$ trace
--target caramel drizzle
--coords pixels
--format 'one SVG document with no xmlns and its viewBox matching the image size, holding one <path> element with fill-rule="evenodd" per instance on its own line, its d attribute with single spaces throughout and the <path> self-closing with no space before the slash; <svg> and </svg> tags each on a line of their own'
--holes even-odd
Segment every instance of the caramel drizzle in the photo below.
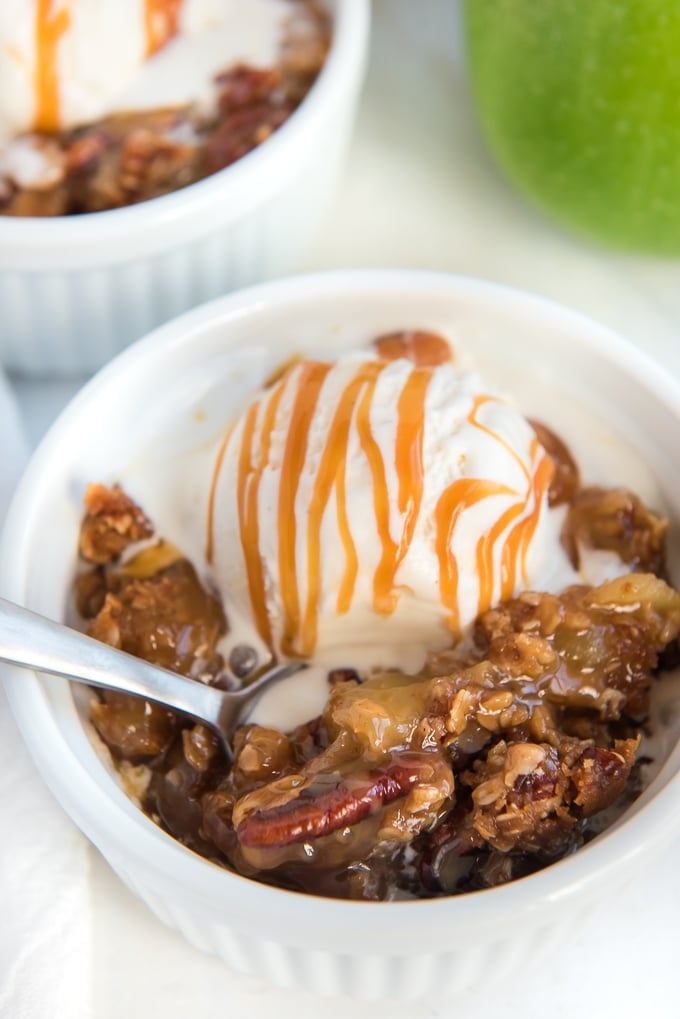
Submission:
<svg viewBox="0 0 680 1019">
<path fill-rule="evenodd" d="M 531 456 L 533 468 L 533 478 L 529 497 L 533 504 L 532 512 L 517 523 L 510 533 L 503 548 L 501 566 L 501 600 L 506 600 L 512 596 L 516 587 L 518 563 L 521 567 L 523 584 L 528 587 L 527 559 L 530 545 L 538 524 L 542 501 L 551 484 L 555 470 L 554 462 L 541 445 L 536 437 L 531 444 Z"/>
<path fill-rule="evenodd" d="M 349 610 L 353 598 L 358 570 L 358 558 L 354 542 L 351 535 L 347 511 L 346 492 L 346 480 L 344 470 L 337 473 L 336 480 L 336 510 L 339 533 L 345 556 L 345 571 L 339 587 L 336 611 L 338 615 L 346 614 Z"/>
<path fill-rule="evenodd" d="M 352 600 L 358 569 L 358 560 L 348 521 L 345 488 L 345 476 L 350 428 L 357 401 L 363 389 L 370 403 L 377 379 L 385 365 L 378 362 L 361 364 L 359 371 L 346 387 L 337 405 L 320 461 L 308 510 L 307 531 L 307 570 L 308 576 L 306 608 L 302 626 L 301 649 L 303 654 L 310 655 L 316 644 L 319 600 L 321 588 L 321 528 L 323 519 L 334 485 L 336 489 L 336 510 L 341 542 L 345 555 L 345 569 L 338 593 L 337 610 L 339 616 L 348 611 Z"/>
<path fill-rule="evenodd" d="M 501 549 L 501 582 L 500 601 L 512 597 L 516 586 L 518 567 L 522 570 L 523 581 L 527 584 L 527 558 L 531 540 L 537 527 L 544 495 L 548 489 L 554 472 L 552 460 L 544 451 L 537 464 L 542 448 L 537 439 L 533 438 L 530 449 L 531 471 L 510 443 L 477 419 L 479 408 L 495 398 L 488 396 L 478 396 L 468 416 L 468 421 L 501 444 L 517 463 L 529 483 L 529 489 L 524 498 L 512 504 L 477 541 L 475 557 L 479 585 L 478 614 L 487 610 L 494 601 L 494 564 L 495 550 L 504 533 L 510 528 Z M 436 547 L 440 571 L 440 597 L 448 612 L 447 624 L 453 632 L 459 633 L 461 628 L 458 600 L 459 573 L 457 561 L 451 547 L 456 525 L 463 512 L 479 501 L 494 495 L 519 496 L 518 492 L 508 487 L 477 479 L 459 479 L 450 486 L 439 499 L 436 509 Z"/>
<path fill-rule="evenodd" d="M 516 450 L 508 441 L 479 420 L 478 411 L 485 405 L 497 399 L 488 395 L 482 395 L 475 398 L 472 409 L 468 416 L 469 422 L 502 445 L 521 470 L 531 489 L 526 498 L 507 509 L 485 535 L 479 540 L 476 553 L 477 571 L 479 579 L 479 613 L 491 607 L 493 599 L 494 577 L 493 562 L 496 543 L 511 524 L 526 512 L 536 479 Z M 501 557 L 501 601 L 511 597 L 515 587 L 518 561 L 522 566 L 523 575 L 526 581 L 526 559 L 529 541 L 535 530 L 538 520 L 538 511 L 523 519 L 509 534 L 503 546 Z M 532 440 L 530 455 L 532 467 L 536 458 L 537 442 Z"/>
<path fill-rule="evenodd" d="M 145 0 L 145 10 L 146 53 L 147 57 L 152 55 L 159 50 L 173 37 L 178 33 L 181 10 L 184 0 Z"/>
<path fill-rule="evenodd" d="M 455 480 L 440 496 L 435 509 L 435 520 L 436 530 L 435 545 L 439 566 L 440 600 L 448 613 L 447 626 L 456 634 L 460 633 L 460 615 L 458 602 L 459 582 L 459 572 L 457 559 L 452 550 L 452 543 L 456 526 L 463 512 L 480 502 L 490 497 L 500 495 L 516 495 L 514 491 L 508 487 L 488 480 L 473 478 L 464 478 Z M 481 560 L 483 569 L 487 568 L 487 556 L 480 556 L 478 543 L 477 560 L 479 569 Z M 480 574 L 480 588 L 483 582 Z"/>
<path fill-rule="evenodd" d="M 220 446 L 215 463 L 208 499 L 207 520 L 206 559 L 209 564 L 212 564 L 214 555 L 214 524 L 216 493 L 217 486 L 225 454 L 234 429 L 233 423 L 228 429 Z"/>
<path fill-rule="evenodd" d="M 296 398 L 291 411 L 279 485 L 278 522 L 279 588 L 282 604 L 282 622 L 281 649 L 284 655 L 293 656 L 300 653 L 296 647 L 296 639 L 300 631 L 301 621 L 300 598 L 296 562 L 297 524 L 295 505 L 299 482 L 306 458 L 310 426 L 324 380 L 331 369 L 331 365 L 314 362 L 305 362 L 299 369 Z"/>
<path fill-rule="evenodd" d="M 353 601 L 359 563 L 347 513 L 346 470 L 349 441 L 353 420 L 372 475 L 375 515 L 383 552 L 374 576 L 374 611 L 388 614 L 395 609 L 399 594 L 394 589 L 394 577 L 411 544 L 421 506 L 424 482 L 422 454 L 426 391 L 433 372 L 429 369 L 415 369 L 409 376 L 398 399 L 395 455 L 401 532 L 397 542 L 390 535 L 390 500 L 383 458 L 370 427 L 370 413 L 377 381 L 387 363 L 376 361 L 361 364 L 338 401 L 319 462 L 307 512 L 306 560 L 307 584 L 305 604 L 302 612 L 297 563 L 297 527 L 295 504 L 307 453 L 309 431 L 323 383 L 332 366 L 309 362 L 286 373 L 274 390 L 264 410 L 260 402 L 253 404 L 245 416 L 239 442 L 238 483 L 239 525 L 250 597 L 258 633 L 267 644 L 272 642 L 272 626 L 267 612 L 258 513 L 258 495 L 262 474 L 269 460 L 271 435 L 283 390 L 293 375 L 295 388 L 279 482 L 278 525 L 279 589 L 282 602 L 281 651 L 287 655 L 311 655 L 316 644 L 321 583 L 321 527 L 334 490 L 339 535 L 345 562 L 335 608 L 340 616 L 348 611 Z M 210 499 L 208 548 L 211 554 L 216 481 Z M 229 436 L 218 454 L 215 476 L 220 473 Z M 260 437 L 259 456 L 255 454 L 256 437 Z"/>
<path fill-rule="evenodd" d="M 255 428 L 261 403 L 252 404 L 245 418 L 240 450 L 238 472 L 238 506 L 240 539 L 244 557 L 250 598 L 253 608 L 257 631 L 264 642 L 271 646 L 271 625 L 267 608 L 263 557 L 260 552 L 259 493 L 263 473 L 269 462 L 271 439 L 278 409 L 285 387 L 285 377 L 271 393 L 263 414 L 262 425 L 260 429 L 260 448 L 257 463 L 253 454 Z"/>
<path fill-rule="evenodd" d="M 34 86 L 36 99 L 34 125 L 36 130 L 52 132 L 58 130 L 60 123 L 60 105 L 58 55 L 58 48 L 61 38 L 71 25 L 71 16 L 66 6 L 54 11 L 54 0 L 36 0 L 35 41 L 35 71 Z"/>
<path fill-rule="evenodd" d="M 402 531 L 397 557 L 392 570 L 392 581 L 410 546 L 420 511 L 424 486 L 423 441 L 425 418 L 425 403 L 427 391 L 433 372 L 427 369 L 417 369 L 411 373 L 398 402 L 398 422 L 395 459 L 398 481 L 398 507 L 402 517 Z"/>
<path fill-rule="evenodd" d="M 379 446 L 371 430 L 370 421 L 370 412 L 373 393 L 367 388 L 359 404 L 356 421 L 357 432 L 372 475 L 375 519 L 382 550 L 382 555 L 374 575 L 373 608 L 376 613 L 387 616 L 395 610 L 398 598 L 392 584 L 393 573 L 392 566 L 397 560 L 399 553 L 399 546 L 392 538 L 390 531 L 390 500 L 383 457 Z"/>
<path fill-rule="evenodd" d="M 494 554 L 497 543 L 510 525 L 526 510 L 526 502 L 516 502 L 505 511 L 478 541 L 476 551 L 477 575 L 479 579 L 479 590 L 478 603 L 480 614 L 492 605 L 495 578 L 494 565 Z M 509 593 L 501 596 L 502 600 L 510 596 L 514 588 L 515 565 L 519 551 L 519 538 L 514 529 L 504 543 L 502 554 L 502 564 L 505 568 L 505 573 L 501 575 L 506 588 L 512 576 L 512 582 Z"/>
<path fill-rule="evenodd" d="M 474 397 L 473 406 L 468 415 L 468 420 L 472 425 L 488 435 L 495 441 L 501 444 L 511 457 L 517 464 L 523 473 L 528 483 L 530 480 L 530 474 L 524 462 L 510 442 L 479 420 L 478 413 L 483 406 L 490 403 L 499 403 L 498 398 L 485 394 Z"/>
<path fill-rule="evenodd" d="M 370 428 L 370 404 L 373 394 L 367 390 L 360 405 L 357 417 L 357 431 L 372 474 L 375 517 L 382 549 L 381 558 L 374 574 L 373 593 L 373 607 L 376 614 L 389 615 L 396 609 L 399 597 L 395 587 L 396 574 L 411 545 L 422 501 L 424 476 L 422 455 L 426 394 L 433 370 L 424 368 L 412 371 L 401 392 L 397 407 L 398 418 L 395 449 L 395 465 L 398 483 L 397 505 L 401 518 L 401 531 L 398 542 L 393 540 L 390 530 L 390 514 L 391 502 L 382 454 Z"/>
</svg>

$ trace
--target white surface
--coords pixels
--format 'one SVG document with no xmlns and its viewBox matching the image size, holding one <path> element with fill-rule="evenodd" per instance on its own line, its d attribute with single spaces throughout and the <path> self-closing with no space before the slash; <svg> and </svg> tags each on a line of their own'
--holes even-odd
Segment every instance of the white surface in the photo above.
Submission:
<svg viewBox="0 0 680 1019">
<path fill-rule="evenodd" d="M 2 689 L 0 689 L 0 883 L 2 890 L 2 922 L 0 926 L 0 1016 L 21 1019 L 39 1015 L 43 1019 L 61 1019 L 62 1015 L 79 1019 L 87 1014 L 91 982 L 80 979 L 84 967 L 91 972 L 93 945 L 89 906 L 88 847 L 46 790 L 17 732 Z M 28 444 L 22 431 L 16 405 L 4 377 L 0 372 L 0 433 L 4 445 L 0 465 L 0 523 L 4 517 L 8 501 L 28 453 Z"/>
<path fill-rule="evenodd" d="M 0 368 L 0 435 L 3 441 L 3 454 L 0 460 L 0 524 L 3 519 L 17 481 L 20 476 L 29 453 L 29 440 L 24 428 L 16 397 Z"/>
<path fill-rule="evenodd" d="M 308 263 L 309 268 L 354 264 L 400 264 L 465 271 L 542 292 L 588 312 L 618 329 L 680 375 L 678 263 L 615 255 L 571 240 L 537 217 L 519 201 L 491 167 L 478 137 L 456 51 L 453 6 L 446 0 L 429 0 L 417 5 L 407 0 L 375 0 L 376 21 L 372 67 L 349 170 L 334 213 Z M 418 1019 L 455 1014 L 470 1019 L 484 1019 L 500 1006 L 507 1017 L 631 1016 L 637 1014 L 671 1019 L 678 1011 L 675 971 L 680 873 L 673 863 L 680 847 L 675 845 L 654 868 L 625 890 L 610 911 L 536 969 L 528 958 L 516 975 L 502 985 L 471 988 L 453 1003 L 441 1001 L 436 989 L 421 1004 L 375 1003 L 365 1006 L 270 989 L 230 973 L 218 962 L 194 952 L 179 936 L 162 928 L 112 875 L 91 849 L 94 922 L 95 1019 L 156 1014 L 168 1019 L 227 1011 L 235 1016 L 313 1019 L 320 1011 L 329 1019 L 344 1018 L 349 1012 L 378 1019 Z M 67 387 L 52 393 L 31 383 L 17 387 L 35 440 L 65 397 Z M 465 938 L 465 931 L 451 931 L 452 938 Z"/>
<path fill-rule="evenodd" d="M 88 1015 L 92 984 L 93 943 L 90 904 L 89 860 L 92 854 L 81 836 L 58 807 L 40 779 L 14 725 L 4 694 L 0 687 L 0 823 L 3 833 L 0 842 L 0 881 L 2 888 L 2 923 L 0 927 L 0 1015 L 5 1019 L 63 1019 L 84 1019 Z"/>
</svg>

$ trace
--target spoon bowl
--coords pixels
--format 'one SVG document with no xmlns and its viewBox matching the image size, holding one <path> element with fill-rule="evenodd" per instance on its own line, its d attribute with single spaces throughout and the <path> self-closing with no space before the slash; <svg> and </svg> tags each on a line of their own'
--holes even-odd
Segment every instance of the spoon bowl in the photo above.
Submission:
<svg viewBox="0 0 680 1019">
<path fill-rule="evenodd" d="M 306 668 L 306 663 L 296 662 L 277 664 L 240 689 L 223 691 L 152 664 L 4 599 L 0 599 L 0 660 L 18 667 L 63 677 L 77 682 L 139 696 L 183 713 L 211 727 L 220 738 L 229 759 L 233 758 L 233 737 L 247 710 L 271 686 Z M 227 673 L 227 677 L 238 683 L 242 680 Z"/>
</svg>

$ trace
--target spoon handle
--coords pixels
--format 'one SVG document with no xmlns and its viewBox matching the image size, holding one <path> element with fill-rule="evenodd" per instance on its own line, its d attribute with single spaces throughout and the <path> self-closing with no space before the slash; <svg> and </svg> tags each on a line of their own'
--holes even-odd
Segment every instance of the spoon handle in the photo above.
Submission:
<svg viewBox="0 0 680 1019">
<path fill-rule="evenodd" d="M 112 689 L 140 696 L 163 704 L 217 727 L 223 706 L 223 692 L 151 664 L 10 602 L 0 598 L 0 660 L 17 666 L 60 676 L 90 685 Z"/>
</svg>

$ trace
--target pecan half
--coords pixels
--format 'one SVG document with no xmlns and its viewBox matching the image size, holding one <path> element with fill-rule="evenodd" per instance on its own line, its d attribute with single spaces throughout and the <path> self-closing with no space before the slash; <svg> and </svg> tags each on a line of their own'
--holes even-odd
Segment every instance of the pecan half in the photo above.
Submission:
<svg viewBox="0 0 680 1019">
<path fill-rule="evenodd" d="M 242 846 L 249 848 L 269 848 L 280 847 L 327 835 L 337 830 L 357 823 L 375 811 L 404 796 L 420 783 L 431 783 L 434 773 L 432 755 L 400 754 L 385 765 L 344 775 L 338 772 L 317 777 L 313 783 L 303 788 L 297 796 L 278 806 L 268 809 L 256 810 L 241 821 L 237 828 L 237 837 Z"/>
</svg>

